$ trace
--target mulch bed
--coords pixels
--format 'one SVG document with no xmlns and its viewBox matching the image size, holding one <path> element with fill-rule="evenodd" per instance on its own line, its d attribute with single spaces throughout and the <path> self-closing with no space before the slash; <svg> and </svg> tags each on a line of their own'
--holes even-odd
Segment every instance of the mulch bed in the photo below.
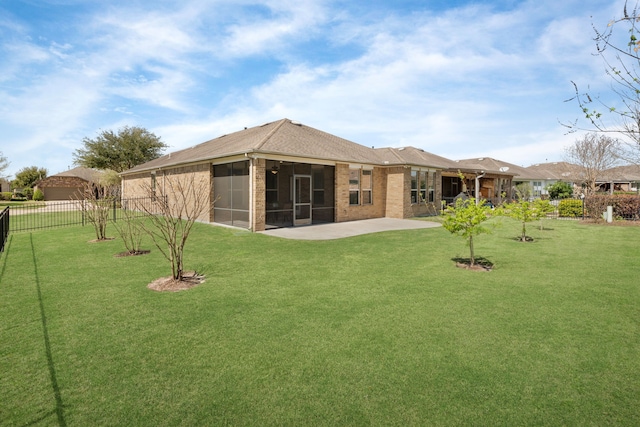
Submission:
<svg viewBox="0 0 640 427">
<path fill-rule="evenodd" d="M 141 250 L 137 251 L 127 251 L 119 253 L 114 255 L 114 257 L 122 257 L 137 256 L 149 254 L 152 251 L 148 250 Z"/>
<path fill-rule="evenodd" d="M 176 280 L 171 276 L 160 278 L 155 280 L 146 286 L 150 289 L 159 292 L 176 292 L 190 289 L 200 284 L 205 282 L 205 276 L 197 274 L 195 271 L 183 273 L 183 280 Z"/>
<path fill-rule="evenodd" d="M 493 268 L 493 263 L 488 260 L 484 258 L 476 258 L 473 266 L 472 266 L 469 258 L 455 258 L 452 260 L 456 263 L 456 267 L 472 271 L 487 272 L 491 271 Z"/>
</svg>

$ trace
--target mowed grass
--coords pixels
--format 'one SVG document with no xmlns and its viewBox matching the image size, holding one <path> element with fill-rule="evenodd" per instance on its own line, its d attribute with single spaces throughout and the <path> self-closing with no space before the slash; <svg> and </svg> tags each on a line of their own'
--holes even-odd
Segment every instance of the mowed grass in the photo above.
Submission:
<svg viewBox="0 0 640 427">
<path fill-rule="evenodd" d="M 520 224 L 503 219 L 493 233 L 476 238 L 476 254 L 496 264 L 492 273 L 457 270 L 451 258 L 469 256 L 464 241 L 441 228 L 380 233 L 330 241 L 293 241 L 197 223 L 187 246 L 187 267 L 206 273 L 207 282 L 191 290 L 175 293 L 156 293 L 145 288 L 151 280 L 170 274 L 169 265 L 148 241 L 149 256 L 114 258 L 124 247 L 120 239 L 95 244 L 92 226 L 12 234 L 0 262 L 0 425 L 124 425 L 147 426 L 200 425 L 492 425 L 640 425 L 640 228 L 585 225 L 567 221 L 545 221 L 545 231 L 529 224 L 527 234 L 535 238 L 533 243 L 517 243 Z"/>
</svg>

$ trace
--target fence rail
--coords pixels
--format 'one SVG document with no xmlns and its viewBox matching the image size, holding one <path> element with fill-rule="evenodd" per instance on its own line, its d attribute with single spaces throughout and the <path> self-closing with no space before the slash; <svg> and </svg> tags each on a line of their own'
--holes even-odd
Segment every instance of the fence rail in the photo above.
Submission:
<svg viewBox="0 0 640 427">
<path fill-rule="evenodd" d="M 143 213 L 140 207 L 157 203 L 157 199 L 145 198 L 137 198 L 135 199 L 118 199 L 86 200 L 54 201 L 27 204 L 18 207 L 12 206 L 6 208 L 7 214 L 7 234 L 9 226 L 9 211 L 11 232 L 20 232 L 76 225 L 85 225 L 92 210 L 99 204 L 100 208 L 108 211 L 109 220 L 118 222 L 125 217 L 124 210 L 139 212 L 141 217 Z"/>
</svg>

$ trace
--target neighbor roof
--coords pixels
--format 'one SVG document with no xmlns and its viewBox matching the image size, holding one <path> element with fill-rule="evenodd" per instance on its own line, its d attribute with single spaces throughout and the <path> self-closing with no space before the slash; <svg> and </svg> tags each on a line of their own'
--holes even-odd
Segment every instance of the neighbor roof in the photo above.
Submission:
<svg viewBox="0 0 640 427">
<path fill-rule="evenodd" d="M 515 176 L 518 175 L 519 177 L 525 172 L 523 167 L 488 157 L 482 157 L 480 158 L 466 159 L 458 160 L 454 162 L 457 168 L 464 170 L 484 171 L 488 173 L 503 175 Z"/>
<path fill-rule="evenodd" d="M 89 182 L 95 181 L 103 172 L 99 170 L 90 168 L 81 167 L 77 167 L 48 177 L 46 178 L 57 177 L 77 177 Z"/>
<path fill-rule="evenodd" d="M 452 160 L 430 153 L 418 148 L 412 147 L 402 147 L 400 148 L 381 148 L 376 150 L 384 160 L 383 159 L 384 164 L 395 165 L 393 164 L 412 165 L 421 165 L 435 167 L 437 168 L 448 169 L 455 166 Z"/>
<path fill-rule="evenodd" d="M 579 166 L 565 162 L 552 162 L 550 163 L 535 164 L 526 168 L 531 174 L 537 178 L 547 180 L 556 180 L 569 181 L 580 180 L 579 175 Z"/>
<path fill-rule="evenodd" d="M 640 182 L 640 165 L 624 165 L 608 169 L 598 181 L 599 182 L 611 182 L 609 181 L 618 182 Z"/>
<path fill-rule="evenodd" d="M 281 155 L 322 160 L 380 165 L 399 164 L 411 164 L 441 168 L 445 167 L 444 158 L 426 153 L 412 155 L 410 159 L 403 159 L 403 156 L 396 156 L 392 154 L 395 148 L 383 149 L 373 149 L 285 118 L 281 120 L 242 130 L 207 141 L 189 148 L 167 154 L 159 158 L 137 166 L 122 173 L 127 174 L 210 160 L 237 155 L 256 153 L 266 155 Z M 421 150 L 411 148 L 412 152 Z"/>
</svg>

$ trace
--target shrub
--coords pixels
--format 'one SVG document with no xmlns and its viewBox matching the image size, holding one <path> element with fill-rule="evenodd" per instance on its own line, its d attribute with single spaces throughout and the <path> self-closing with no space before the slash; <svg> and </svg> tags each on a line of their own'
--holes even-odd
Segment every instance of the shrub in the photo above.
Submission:
<svg viewBox="0 0 640 427">
<path fill-rule="evenodd" d="M 32 199 L 34 191 L 32 188 L 25 188 L 23 191 L 24 197 L 28 200 Z"/>
<path fill-rule="evenodd" d="M 551 199 L 565 199 L 571 197 L 573 193 L 573 187 L 570 183 L 559 181 L 555 183 L 548 186 L 547 190 Z"/>
<path fill-rule="evenodd" d="M 0 195 L 0 200 L 3 200 L 8 201 L 12 199 L 13 193 L 11 192 L 1 192 Z"/>
<path fill-rule="evenodd" d="M 582 200 L 572 199 L 564 199 L 559 202 L 558 208 L 558 213 L 560 217 L 578 217 L 582 216 L 583 212 L 583 204 Z"/>
<path fill-rule="evenodd" d="M 36 189 L 33 194 L 33 200 L 36 201 L 40 201 L 44 200 L 44 195 L 41 189 Z"/>
<path fill-rule="evenodd" d="M 640 197 L 631 195 L 593 195 L 588 198 L 585 203 L 585 207 L 590 217 L 596 218 L 600 218 L 601 214 L 607 210 L 607 206 L 613 206 L 613 216 L 616 218 L 621 218 L 635 220 L 640 219 Z"/>
</svg>

